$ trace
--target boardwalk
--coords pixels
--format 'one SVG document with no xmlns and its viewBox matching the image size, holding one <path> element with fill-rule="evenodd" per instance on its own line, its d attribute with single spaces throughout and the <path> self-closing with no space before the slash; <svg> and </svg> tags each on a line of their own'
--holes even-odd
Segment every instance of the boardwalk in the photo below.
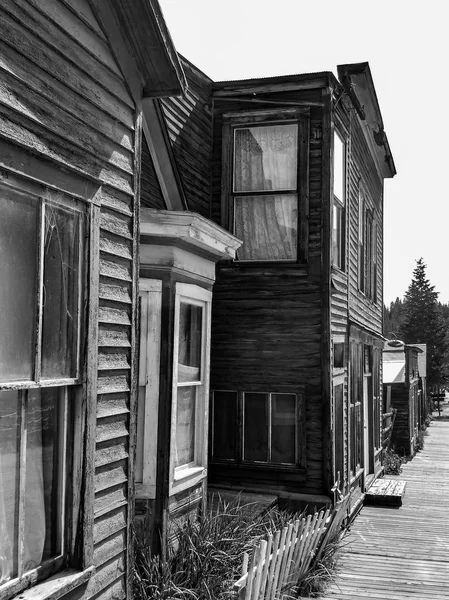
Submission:
<svg viewBox="0 0 449 600">
<path fill-rule="evenodd" d="M 345 538 L 347 545 L 339 562 L 339 573 L 336 581 L 320 599 L 325 600 L 449 600 L 449 421 L 433 421 L 428 430 L 424 450 L 417 454 L 413 460 L 405 465 L 402 473 L 398 478 L 407 482 L 402 508 L 390 508 L 375 506 L 364 507 Z"/>
</svg>

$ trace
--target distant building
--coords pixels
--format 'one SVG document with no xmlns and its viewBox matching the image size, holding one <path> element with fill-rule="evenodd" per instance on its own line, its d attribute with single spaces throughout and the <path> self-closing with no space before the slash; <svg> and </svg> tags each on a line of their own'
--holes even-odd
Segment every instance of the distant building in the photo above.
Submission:
<svg viewBox="0 0 449 600">
<path fill-rule="evenodd" d="M 426 397 L 426 344 L 407 345 L 395 340 L 386 343 L 383 352 L 383 383 L 384 413 L 389 413 L 392 408 L 397 410 L 391 438 L 392 445 L 399 454 L 411 455 L 415 454 L 415 447 L 418 433 L 426 418 L 428 411 Z"/>
</svg>

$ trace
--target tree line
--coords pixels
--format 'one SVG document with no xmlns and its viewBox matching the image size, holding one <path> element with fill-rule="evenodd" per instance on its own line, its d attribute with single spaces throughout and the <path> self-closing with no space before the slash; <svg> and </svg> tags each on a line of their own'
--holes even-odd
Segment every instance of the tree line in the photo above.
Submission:
<svg viewBox="0 0 449 600">
<path fill-rule="evenodd" d="M 408 344 L 427 344 L 427 382 L 430 390 L 449 385 L 449 305 L 439 302 L 438 297 L 439 293 L 435 291 L 435 286 L 432 286 L 426 276 L 426 265 L 421 257 L 416 262 L 412 280 L 403 299 L 397 298 L 388 307 L 384 305 L 383 334 L 388 339 L 399 339 Z"/>
</svg>

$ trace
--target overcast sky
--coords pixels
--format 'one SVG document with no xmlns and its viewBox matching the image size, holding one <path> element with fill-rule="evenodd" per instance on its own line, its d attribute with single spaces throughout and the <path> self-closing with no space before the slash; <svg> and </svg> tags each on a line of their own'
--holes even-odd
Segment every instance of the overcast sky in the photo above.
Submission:
<svg viewBox="0 0 449 600">
<path fill-rule="evenodd" d="M 388 304 L 398 296 L 402 298 L 411 280 L 416 258 L 423 257 L 427 265 L 427 275 L 443 303 L 449 303 L 449 199 L 447 177 L 449 173 L 449 146 L 448 3 L 444 0 L 377 0 L 373 2 L 320 0 L 314 2 L 298 0 L 159 0 L 177 50 L 215 81 L 325 71 L 336 71 L 337 64 L 369 62 L 381 109 L 385 128 L 397 169 L 397 177 L 385 181 L 384 216 L 384 301 Z"/>
</svg>

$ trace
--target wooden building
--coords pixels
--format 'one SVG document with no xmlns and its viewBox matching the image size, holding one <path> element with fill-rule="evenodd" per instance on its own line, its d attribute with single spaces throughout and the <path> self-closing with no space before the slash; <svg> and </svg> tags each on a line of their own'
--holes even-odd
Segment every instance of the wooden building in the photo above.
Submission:
<svg viewBox="0 0 449 600">
<path fill-rule="evenodd" d="M 181 61 L 189 85 L 183 96 L 153 102 L 147 120 L 151 134 L 150 140 L 144 130 L 140 232 L 140 350 L 136 461 L 135 522 L 140 543 L 164 550 L 176 531 L 172 525 L 196 514 L 205 503 L 207 485 L 211 307 L 215 277 L 215 263 L 222 259 L 233 260 L 240 241 L 208 218 L 210 207 L 210 176 L 212 160 L 212 113 L 210 105 L 211 81 L 186 60 Z M 159 142 L 155 153 L 155 139 Z"/>
<path fill-rule="evenodd" d="M 0 556 L 0 598 L 90 598 L 101 599 L 130 597 L 135 433 L 137 381 L 138 232 L 142 139 L 165 169 L 167 148 L 154 124 L 154 97 L 181 94 L 186 82 L 156 0 L 51 0 L 4 0 L 0 9 L 0 250 L 2 258 L 0 269 Z"/>
<path fill-rule="evenodd" d="M 414 345 L 404 344 L 396 340 L 386 342 L 383 351 L 383 378 L 384 412 L 388 414 L 393 408 L 397 410 L 391 437 L 391 443 L 397 453 L 411 456 L 415 454 L 418 434 L 427 416 L 425 381 L 425 368 L 422 356 L 425 352 L 421 345 Z"/>
<path fill-rule="evenodd" d="M 396 174 L 368 63 L 338 66 L 338 79 L 329 72 L 212 84 L 213 116 L 212 219 L 244 241 L 234 261 L 222 262 L 218 266 L 212 311 L 210 487 L 273 493 L 282 499 L 310 505 L 333 502 L 337 487 L 342 494 L 351 494 L 351 510 L 356 511 L 368 486 L 381 469 L 381 396 L 383 221 L 383 180 Z"/>
</svg>

